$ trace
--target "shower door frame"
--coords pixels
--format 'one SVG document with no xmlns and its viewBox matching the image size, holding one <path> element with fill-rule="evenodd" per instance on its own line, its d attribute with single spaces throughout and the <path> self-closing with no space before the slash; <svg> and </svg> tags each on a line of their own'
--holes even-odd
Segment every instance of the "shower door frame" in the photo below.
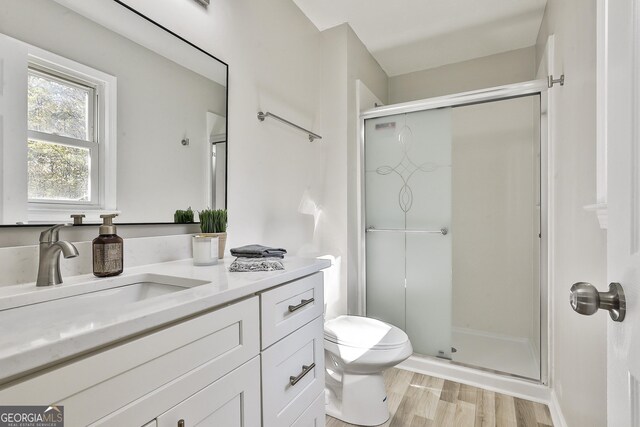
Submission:
<svg viewBox="0 0 640 427">
<path fill-rule="evenodd" d="M 407 113 L 450 107 L 457 107 L 537 95 L 540 97 L 540 253 L 540 381 L 534 380 L 516 375 L 475 366 L 471 366 L 448 360 L 444 362 L 455 365 L 459 365 L 545 385 L 549 384 L 550 346 L 549 337 L 549 306 L 550 302 L 548 285 L 550 281 L 549 268 L 551 261 L 549 247 L 553 230 L 549 223 L 551 202 L 550 194 L 553 194 L 552 182 L 550 178 L 551 146 L 549 115 L 550 104 L 548 93 L 548 81 L 542 79 L 437 97 L 373 108 L 359 113 L 358 144 L 358 186 L 357 218 L 358 224 L 358 276 L 356 293 L 357 299 L 356 304 L 350 304 L 350 314 L 366 316 L 366 243 L 365 182 L 365 120 Z"/>
</svg>

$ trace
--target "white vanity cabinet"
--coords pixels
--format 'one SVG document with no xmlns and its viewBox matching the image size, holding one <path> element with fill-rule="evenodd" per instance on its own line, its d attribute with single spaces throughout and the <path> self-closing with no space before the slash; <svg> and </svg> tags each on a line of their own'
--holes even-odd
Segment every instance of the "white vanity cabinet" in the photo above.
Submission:
<svg viewBox="0 0 640 427">
<path fill-rule="evenodd" d="M 107 348 L 21 379 L 0 389 L 0 401 L 4 405 L 46 405 L 54 403 L 65 407 L 65 425 L 74 426 L 100 425 L 117 426 L 142 426 L 172 407 L 259 355 L 259 311 L 258 296 L 250 298 L 178 323 L 151 333 L 113 345 Z"/>
<path fill-rule="evenodd" d="M 323 426 L 325 409 L 324 404 L 324 377 L 323 316 L 324 306 L 322 273 L 317 273 L 265 292 L 261 294 L 262 364 L 262 391 L 263 427 L 304 426 Z M 316 404 L 318 399 L 322 400 L 322 405 Z"/>
<path fill-rule="evenodd" d="M 107 426 L 182 427 L 203 426 L 248 427 L 324 426 L 323 284 L 321 271 L 301 278 L 248 295 L 243 299 L 194 314 L 190 317 L 155 329 L 147 333 L 107 345 L 97 350 L 21 377 L 0 387 L 0 402 L 4 405 L 64 405 L 66 426 Z"/>
</svg>

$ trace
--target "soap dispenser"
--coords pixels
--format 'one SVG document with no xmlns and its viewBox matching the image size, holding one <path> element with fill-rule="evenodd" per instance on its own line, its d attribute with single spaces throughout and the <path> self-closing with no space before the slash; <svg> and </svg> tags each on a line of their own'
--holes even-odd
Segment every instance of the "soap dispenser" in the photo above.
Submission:
<svg viewBox="0 0 640 427">
<path fill-rule="evenodd" d="M 93 272 L 96 277 L 107 277 L 119 275 L 123 272 L 123 239 L 116 234 L 116 228 L 113 224 L 113 220 L 118 214 L 99 215 L 103 219 L 103 223 L 99 228 L 99 236 L 93 240 L 92 249 L 93 247 Z"/>
</svg>

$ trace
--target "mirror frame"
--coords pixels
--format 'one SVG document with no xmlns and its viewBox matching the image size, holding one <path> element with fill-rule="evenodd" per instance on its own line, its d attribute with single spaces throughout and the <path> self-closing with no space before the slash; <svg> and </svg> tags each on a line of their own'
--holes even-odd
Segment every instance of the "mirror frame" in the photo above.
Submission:
<svg viewBox="0 0 640 427">
<path fill-rule="evenodd" d="M 222 64 L 226 67 L 225 104 L 225 117 L 226 139 L 227 148 L 225 154 L 225 209 L 228 209 L 228 180 L 229 158 L 229 70 L 229 64 L 207 51 L 203 49 L 171 30 L 164 26 L 132 7 L 126 4 L 121 0 L 112 0 L 116 3 L 143 19 L 180 40 L 188 45 Z M 29 223 L 27 224 L 0 224 L 0 229 L 5 228 L 29 228 L 38 227 L 40 228 L 55 225 L 55 223 Z M 172 222 L 152 222 L 130 223 L 121 223 L 115 222 L 116 225 L 121 226 L 152 225 L 177 225 L 182 226 L 186 225 L 199 224 L 199 222 L 189 223 L 184 224 Z M 87 223 L 80 225 L 75 226 L 97 226 L 97 223 Z"/>
</svg>

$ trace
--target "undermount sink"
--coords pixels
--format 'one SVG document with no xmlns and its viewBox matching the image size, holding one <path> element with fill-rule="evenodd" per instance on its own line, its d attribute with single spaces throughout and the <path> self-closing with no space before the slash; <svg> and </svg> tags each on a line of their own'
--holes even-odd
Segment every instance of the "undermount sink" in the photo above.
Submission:
<svg viewBox="0 0 640 427">
<path fill-rule="evenodd" d="M 70 319 L 100 311 L 115 309 L 121 309 L 129 305 L 150 300 L 165 295 L 179 292 L 208 283 L 207 281 L 151 274 L 142 274 L 133 276 L 96 280 L 92 280 L 85 283 L 62 285 L 17 296 L 4 301 L 0 298 L 0 325 L 20 325 L 24 327 L 32 323 L 53 323 Z"/>
</svg>

